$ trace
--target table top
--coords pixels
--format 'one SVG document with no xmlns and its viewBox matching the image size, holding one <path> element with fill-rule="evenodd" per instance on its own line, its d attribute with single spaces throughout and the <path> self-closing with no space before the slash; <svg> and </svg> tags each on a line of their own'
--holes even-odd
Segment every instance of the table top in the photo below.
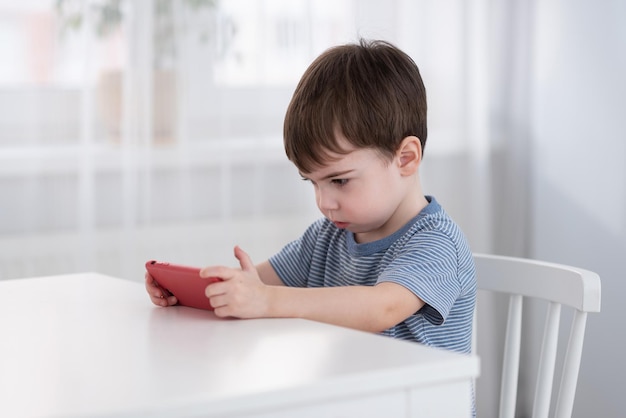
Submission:
<svg viewBox="0 0 626 418">
<path fill-rule="evenodd" d="M 412 385 L 431 385 L 437 382 L 478 376 L 478 359 L 474 356 L 457 354 L 387 337 L 299 319 L 265 319 L 243 320 L 218 318 L 212 312 L 178 306 L 163 308 L 152 305 L 142 284 L 93 273 L 80 274 L 0 281 L 0 389 L 0 410 L 8 416 L 77 416 L 94 415 L 111 416 L 211 414 L 252 411 L 280 402 L 287 406 L 291 403 L 320 401 L 334 393 L 378 393 Z"/>
</svg>

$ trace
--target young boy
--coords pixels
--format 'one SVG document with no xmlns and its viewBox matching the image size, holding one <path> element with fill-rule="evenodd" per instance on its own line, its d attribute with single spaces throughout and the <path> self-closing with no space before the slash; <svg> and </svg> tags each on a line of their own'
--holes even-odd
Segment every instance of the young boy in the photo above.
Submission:
<svg viewBox="0 0 626 418">
<path fill-rule="evenodd" d="M 460 229 L 433 198 L 423 194 L 418 170 L 422 160 L 427 135 L 426 94 L 418 68 L 410 57 L 392 45 L 382 41 L 363 42 L 328 49 L 309 66 L 296 89 L 286 114 L 284 125 L 284 143 L 287 156 L 297 167 L 302 177 L 313 185 L 317 204 L 324 217 L 311 225 L 300 238 L 290 243 L 270 259 L 255 266 L 248 255 L 237 246 L 233 252 L 241 267 L 212 266 L 202 269 L 201 277 L 218 276 L 224 281 L 208 285 L 205 291 L 218 316 L 245 318 L 268 317 L 299 317 L 382 334 L 461 352 L 470 352 L 472 321 L 476 292 L 475 274 L 472 254 Z M 154 304 L 162 306 L 176 304 L 176 297 L 165 294 L 146 273 L 146 288 Z"/>
</svg>

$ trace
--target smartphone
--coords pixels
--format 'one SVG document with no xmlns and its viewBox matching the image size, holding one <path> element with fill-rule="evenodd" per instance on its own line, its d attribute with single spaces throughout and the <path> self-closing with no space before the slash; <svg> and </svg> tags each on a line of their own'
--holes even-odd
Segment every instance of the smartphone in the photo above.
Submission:
<svg viewBox="0 0 626 418">
<path fill-rule="evenodd" d="M 222 280 L 216 277 L 204 278 L 200 277 L 200 268 L 181 265 L 153 260 L 149 260 L 145 265 L 147 271 L 159 285 L 159 286 L 173 294 L 178 300 L 178 304 L 199 309 L 214 310 L 205 294 L 206 285 Z"/>
</svg>

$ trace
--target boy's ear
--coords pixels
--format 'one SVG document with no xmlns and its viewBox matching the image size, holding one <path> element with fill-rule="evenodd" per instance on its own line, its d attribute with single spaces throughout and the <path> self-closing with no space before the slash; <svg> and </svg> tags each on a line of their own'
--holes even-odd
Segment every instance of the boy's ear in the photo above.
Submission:
<svg viewBox="0 0 626 418">
<path fill-rule="evenodd" d="M 422 154 L 421 141 L 415 136 L 409 136 L 404 138 L 396 154 L 398 166 L 401 170 L 401 174 L 406 175 L 412 175 L 417 171 L 421 161 Z"/>
</svg>

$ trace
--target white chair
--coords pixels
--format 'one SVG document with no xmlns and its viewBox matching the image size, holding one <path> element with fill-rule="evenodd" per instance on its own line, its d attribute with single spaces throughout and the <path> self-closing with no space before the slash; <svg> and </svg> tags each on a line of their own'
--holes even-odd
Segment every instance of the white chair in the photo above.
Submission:
<svg viewBox="0 0 626 418">
<path fill-rule="evenodd" d="M 511 257 L 481 254 L 474 254 L 478 286 L 479 290 L 502 293 L 510 295 L 503 356 L 499 411 L 499 418 L 513 418 L 516 405 L 522 322 L 522 307 L 524 298 L 535 298 L 548 301 L 548 307 L 540 354 L 533 404 L 533 418 L 541 418 L 548 417 L 553 389 L 553 381 L 557 352 L 561 306 L 571 307 L 574 311 L 571 328 L 563 362 L 563 371 L 558 393 L 554 416 L 559 418 L 571 416 L 573 407 L 588 312 L 600 312 L 601 285 L 599 276 L 593 272 L 564 265 Z M 480 324 L 475 329 L 480 335 Z"/>
</svg>

